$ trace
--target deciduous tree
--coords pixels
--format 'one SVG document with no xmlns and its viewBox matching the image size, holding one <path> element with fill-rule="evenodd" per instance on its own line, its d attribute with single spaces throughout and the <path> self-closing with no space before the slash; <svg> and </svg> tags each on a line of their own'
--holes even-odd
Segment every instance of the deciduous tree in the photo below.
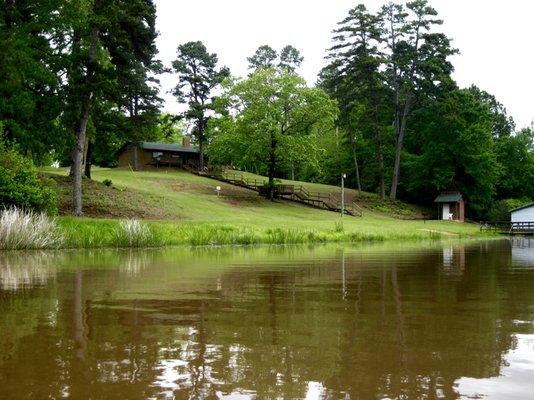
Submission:
<svg viewBox="0 0 534 400">
<path fill-rule="evenodd" d="M 239 153 L 255 162 L 266 166 L 269 182 L 269 197 L 272 201 L 274 194 L 274 180 L 276 171 L 282 161 L 287 160 L 292 155 L 290 149 L 301 144 L 300 138 L 331 128 L 337 115 L 337 105 L 321 88 L 309 88 L 301 77 L 285 72 L 279 73 L 273 69 L 260 69 L 248 78 L 231 85 L 221 100 L 225 107 L 224 116 L 218 122 L 216 136 L 210 151 L 214 160 L 224 159 L 224 153 L 237 149 Z M 307 149 L 300 147 L 304 153 Z"/>
</svg>

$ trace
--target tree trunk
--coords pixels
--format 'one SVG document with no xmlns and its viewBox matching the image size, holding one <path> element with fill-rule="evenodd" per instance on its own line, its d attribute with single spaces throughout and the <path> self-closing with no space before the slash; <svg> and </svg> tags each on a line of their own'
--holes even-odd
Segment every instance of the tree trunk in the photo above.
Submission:
<svg viewBox="0 0 534 400">
<path fill-rule="evenodd" d="M 407 124 L 407 120 L 411 109 L 411 105 L 412 95 L 410 91 L 407 95 L 406 102 L 405 102 L 403 114 L 402 113 L 400 124 L 395 146 L 395 157 L 394 166 L 390 196 L 390 200 L 396 200 L 397 194 L 398 185 L 400 176 L 400 167 L 401 155 L 403 144 L 404 137 Z"/>
<path fill-rule="evenodd" d="M 378 147 L 378 153 L 379 175 L 379 193 L 382 200 L 384 200 L 386 196 L 385 191 L 385 178 L 384 163 L 381 144 L 379 144 Z"/>
<path fill-rule="evenodd" d="M 76 141 L 72 155 L 73 166 L 72 164 L 73 180 L 73 214 L 80 217 L 82 213 L 82 168 L 87 125 L 90 113 L 90 104 L 92 96 L 92 91 L 90 87 L 95 68 L 96 60 L 96 53 L 98 34 L 98 28 L 94 25 L 91 30 L 90 46 L 85 83 L 85 88 L 86 92 L 82 98 L 80 118 L 76 135 Z"/>
<path fill-rule="evenodd" d="M 355 138 L 351 133 L 350 135 L 350 139 L 352 151 L 353 159 L 355 167 L 355 169 L 357 184 L 358 195 L 360 194 L 361 190 L 361 183 L 360 179 L 359 166 L 357 158 L 356 149 L 356 143 Z"/>
<path fill-rule="evenodd" d="M 93 149 L 93 144 L 90 140 L 87 143 L 86 153 L 85 166 L 85 173 L 84 173 L 86 178 L 91 179 L 91 169 L 92 165 Z"/>
<path fill-rule="evenodd" d="M 205 135 L 206 127 L 207 123 L 204 118 L 204 116 L 202 116 L 198 121 L 197 130 L 198 128 L 198 133 L 199 155 L 199 170 L 200 172 L 204 171 L 204 159 Z"/>
<path fill-rule="evenodd" d="M 269 191 L 268 195 L 269 200 L 274 201 L 274 177 L 276 162 L 276 158 L 275 153 L 276 151 L 277 141 L 273 133 L 271 136 L 271 145 L 269 157 L 268 181 Z"/>
<path fill-rule="evenodd" d="M 82 213 L 82 175 L 83 159 L 85 140 L 86 129 L 89 117 L 89 112 L 91 95 L 89 94 L 84 96 L 82 103 L 82 111 L 79 124 L 75 146 L 73 150 L 72 164 L 73 186 L 73 214 L 80 217 Z"/>
<path fill-rule="evenodd" d="M 199 141 L 199 170 L 200 172 L 204 171 L 204 140 L 201 138 Z"/>
<path fill-rule="evenodd" d="M 74 333 L 76 356 L 79 360 L 83 360 L 85 357 L 85 353 L 87 345 L 87 341 L 84 317 L 83 290 L 82 271 L 78 270 L 75 275 L 75 282 L 73 300 L 74 316 Z"/>
</svg>

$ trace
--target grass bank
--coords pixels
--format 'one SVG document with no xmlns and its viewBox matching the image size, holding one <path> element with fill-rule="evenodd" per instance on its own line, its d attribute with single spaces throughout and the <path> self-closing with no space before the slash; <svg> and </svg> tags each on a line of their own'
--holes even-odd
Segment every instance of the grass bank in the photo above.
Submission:
<svg viewBox="0 0 534 400">
<path fill-rule="evenodd" d="M 353 243 L 360 242 L 381 242 L 392 240 L 404 241 L 411 240 L 417 240 L 466 239 L 487 236 L 482 234 L 477 230 L 453 233 L 450 231 L 422 228 L 425 224 L 410 224 L 406 221 L 399 221 L 405 229 L 371 230 L 341 230 L 338 225 L 332 225 L 331 229 L 310 229 L 280 227 L 268 228 L 244 227 L 227 224 L 192 223 L 182 223 L 155 221 L 146 221 L 142 223 L 149 229 L 149 234 L 139 241 L 128 239 L 129 235 L 121 234 L 122 230 L 120 221 L 101 219 L 77 219 L 69 217 L 60 219 L 59 224 L 60 230 L 64 235 L 63 247 L 70 248 L 138 247 L 178 246 L 183 245 L 199 246 L 212 245 L 290 244 L 341 242 Z"/>
<path fill-rule="evenodd" d="M 401 218 L 420 216 L 417 208 L 402 202 L 380 202 L 374 195 L 366 193 L 359 194 L 349 189 L 348 196 L 361 204 L 365 211 L 363 217 L 344 216 L 342 226 L 338 214 L 287 201 L 269 202 L 252 191 L 181 171 L 163 169 L 137 172 L 125 169 L 110 169 L 94 168 L 92 181 L 84 180 L 84 218 L 69 217 L 71 188 L 66 169 L 46 170 L 47 174 L 56 180 L 60 197 L 60 216 L 57 222 L 63 236 L 62 247 L 71 248 L 89 248 L 150 246 L 284 244 L 336 242 L 377 242 L 391 240 L 431 240 L 462 238 L 475 238 L 489 235 L 480 233 L 478 225 L 444 221 L 405 220 Z M 121 219 L 138 218 L 148 229 L 139 240 L 124 234 L 121 227 Z M 325 185 L 305 184 L 324 191 L 339 192 L 339 188 Z M 215 186 L 222 186 L 221 195 L 217 196 Z M 111 180 L 112 186 L 103 185 L 104 180 Z"/>
</svg>

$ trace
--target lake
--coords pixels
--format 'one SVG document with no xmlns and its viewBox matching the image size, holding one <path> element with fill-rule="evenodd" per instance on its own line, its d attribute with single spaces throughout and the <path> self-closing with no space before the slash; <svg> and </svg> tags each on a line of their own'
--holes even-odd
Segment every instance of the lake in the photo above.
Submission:
<svg viewBox="0 0 534 400">
<path fill-rule="evenodd" d="M 216 248 L 183 248 L 131 251 L 0 252 L 0 398 L 10 399 L 356 399 L 531 399 L 534 387 L 534 239 L 499 239 L 487 241 L 416 244 L 408 243 L 351 246 Z"/>
</svg>

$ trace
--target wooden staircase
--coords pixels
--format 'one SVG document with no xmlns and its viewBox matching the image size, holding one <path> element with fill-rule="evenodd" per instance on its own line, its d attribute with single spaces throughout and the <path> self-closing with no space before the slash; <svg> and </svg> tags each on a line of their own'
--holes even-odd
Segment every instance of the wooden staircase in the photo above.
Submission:
<svg viewBox="0 0 534 400">
<path fill-rule="evenodd" d="M 341 201 L 330 193 L 313 192 L 308 190 L 301 185 L 277 184 L 275 187 L 275 197 L 308 205 L 313 207 L 341 213 Z M 262 194 L 266 191 L 267 180 L 263 179 L 255 179 L 245 178 L 243 174 L 230 172 L 232 173 L 222 173 L 218 174 L 212 173 L 205 173 L 201 175 L 237 186 L 248 188 Z M 363 211 L 361 207 L 354 202 L 349 202 L 344 205 L 344 213 L 353 216 L 363 217 Z"/>
</svg>

